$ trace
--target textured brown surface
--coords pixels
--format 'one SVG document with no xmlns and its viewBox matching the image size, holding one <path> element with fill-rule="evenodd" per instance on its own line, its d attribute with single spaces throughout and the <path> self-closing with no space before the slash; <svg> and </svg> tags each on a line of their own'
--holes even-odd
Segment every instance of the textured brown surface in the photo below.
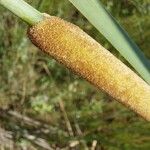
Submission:
<svg viewBox="0 0 150 150">
<path fill-rule="evenodd" d="M 146 119 L 150 121 L 150 86 L 146 83 L 132 71 L 119 60 L 108 51 L 104 48 L 98 43 L 84 32 L 78 27 L 59 18 L 55 17 L 51 17 L 46 19 L 42 22 L 30 28 L 28 32 L 29 37 L 33 43 L 37 46 L 43 51 L 54 58 L 58 61 L 90 82 L 94 85 L 103 90 L 116 99 L 139 114 Z"/>
</svg>

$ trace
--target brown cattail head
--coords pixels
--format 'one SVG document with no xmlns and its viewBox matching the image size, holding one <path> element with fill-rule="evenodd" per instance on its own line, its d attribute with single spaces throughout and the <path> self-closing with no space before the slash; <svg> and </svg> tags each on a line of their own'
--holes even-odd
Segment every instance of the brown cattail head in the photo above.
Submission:
<svg viewBox="0 0 150 150">
<path fill-rule="evenodd" d="M 28 33 L 29 37 L 33 43 L 43 51 L 61 63 L 90 82 L 98 88 L 103 90 L 116 99 L 139 114 L 146 119 L 150 121 L 150 86 L 146 83 L 131 70 L 120 61 L 107 50 L 98 43 L 84 32 L 80 28 L 57 17 L 50 16 L 45 18 L 45 20 L 34 26 L 28 29 Z"/>
</svg>

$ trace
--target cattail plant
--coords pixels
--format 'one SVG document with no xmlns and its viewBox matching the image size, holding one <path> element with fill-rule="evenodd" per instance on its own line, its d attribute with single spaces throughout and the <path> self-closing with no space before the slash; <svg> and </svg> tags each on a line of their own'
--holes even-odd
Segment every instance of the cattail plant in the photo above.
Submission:
<svg viewBox="0 0 150 150">
<path fill-rule="evenodd" d="M 22 13 L 26 16 L 18 14 L 21 18 L 30 24 L 30 26 L 27 33 L 30 39 L 33 43 L 35 45 L 44 52 L 55 59 L 62 64 L 94 85 L 100 89 L 106 92 L 111 96 L 120 102 L 140 115 L 147 120 L 150 121 L 150 86 L 142 79 L 124 64 L 113 55 L 101 45 L 93 39 L 82 30 L 78 27 L 57 17 L 42 14 L 32 8 L 22 1 L 19 0 L 17 7 L 14 12 L 15 5 L 10 7 L 10 3 L 13 4 L 13 2 L 9 0 L 0 0 L 0 3 L 9 9 L 17 14 L 17 10 L 19 10 L 19 5 L 21 6 L 25 5 L 27 9 L 22 9 L 21 13 Z"/>
</svg>

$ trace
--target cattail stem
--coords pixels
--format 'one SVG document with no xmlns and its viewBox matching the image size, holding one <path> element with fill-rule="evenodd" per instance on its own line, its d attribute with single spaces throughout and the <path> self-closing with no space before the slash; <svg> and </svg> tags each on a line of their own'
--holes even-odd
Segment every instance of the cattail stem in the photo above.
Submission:
<svg viewBox="0 0 150 150">
<path fill-rule="evenodd" d="M 4 6 L 4 7 L 8 9 L 12 12 L 17 16 L 23 20 L 30 25 L 34 25 L 43 20 L 43 14 L 38 11 L 32 7 L 24 1 L 22 0 L 0 0 L 0 4 Z"/>
</svg>

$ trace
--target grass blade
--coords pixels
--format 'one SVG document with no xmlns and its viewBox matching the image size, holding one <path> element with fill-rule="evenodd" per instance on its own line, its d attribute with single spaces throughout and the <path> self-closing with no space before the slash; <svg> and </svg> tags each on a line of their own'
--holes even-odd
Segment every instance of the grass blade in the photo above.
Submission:
<svg viewBox="0 0 150 150">
<path fill-rule="evenodd" d="M 69 0 L 91 23 L 106 37 L 106 38 L 120 53 L 133 67 L 143 78 L 146 81 L 150 84 L 150 62 L 146 58 L 142 52 L 139 48 L 129 36 L 127 33 L 117 22 L 106 10 L 101 3 L 97 0 Z"/>
</svg>

